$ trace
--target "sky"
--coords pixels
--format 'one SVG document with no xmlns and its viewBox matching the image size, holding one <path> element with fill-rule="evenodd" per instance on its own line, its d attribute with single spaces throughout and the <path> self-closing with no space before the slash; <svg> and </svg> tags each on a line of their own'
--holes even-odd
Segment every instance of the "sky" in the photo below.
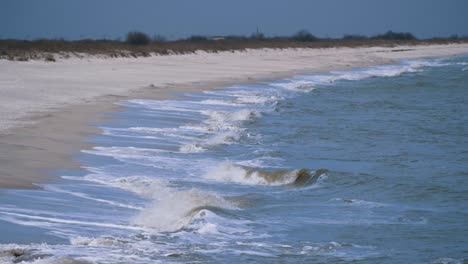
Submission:
<svg viewBox="0 0 468 264">
<path fill-rule="evenodd" d="M 410 32 L 421 38 L 428 38 L 436 36 L 449 36 L 453 34 L 468 35 L 468 0 L 164 0 L 4 0 L 0 0 L 0 38 L 34 39 L 43 38 L 63 38 L 67 39 L 102 38 L 114 39 L 123 37 L 130 31 L 141 31 L 151 35 L 162 35 L 169 39 L 187 37 L 191 35 L 250 35 L 258 29 L 267 36 L 280 36 L 291 35 L 303 28 L 320 37 L 340 37 L 346 34 L 374 35 L 388 30 Z"/>
</svg>

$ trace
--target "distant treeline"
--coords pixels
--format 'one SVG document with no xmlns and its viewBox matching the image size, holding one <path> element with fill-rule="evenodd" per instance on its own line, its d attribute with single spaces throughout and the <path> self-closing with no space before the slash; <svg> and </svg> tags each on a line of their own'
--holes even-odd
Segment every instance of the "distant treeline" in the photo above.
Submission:
<svg viewBox="0 0 468 264">
<path fill-rule="evenodd" d="M 342 47 L 385 46 L 431 44 L 464 43 L 468 42 L 468 37 L 455 35 L 447 38 L 417 39 L 412 33 L 388 31 L 382 34 L 372 36 L 358 35 L 345 35 L 341 38 L 320 38 L 306 30 L 301 30 L 290 36 L 267 36 L 258 30 L 249 36 L 230 35 L 220 36 L 213 36 L 193 35 L 187 38 L 175 40 L 167 40 L 164 36 L 158 35 L 150 36 L 145 33 L 137 31 L 129 32 L 124 39 L 86 39 L 71 41 L 59 39 L 18 40 L 14 39 L 0 39 L 0 59 L 23 61 L 31 59 L 43 59 L 47 61 L 53 61 L 58 57 L 65 58 L 70 56 L 101 55 L 108 57 L 133 57 L 150 56 L 154 54 L 164 55 L 169 54 L 179 54 L 192 53 L 198 50 L 209 52 L 228 51 L 263 48 L 275 48 L 279 49 L 290 48 L 319 48 Z"/>
<path fill-rule="evenodd" d="M 356 41 L 371 40 L 390 40 L 399 41 L 418 40 L 411 32 L 400 32 L 388 31 L 382 34 L 372 36 L 347 34 L 340 38 L 320 38 L 305 30 L 301 30 L 291 36 L 282 36 L 268 37 L 264 34 L 258 31 L 249 36 L 235 35 L 215 36 L 193 35 L 187 38 L 178 40 L 181 41 L 199 42 L 208 41 L 233 40 L 266 40 L 264 41 L 273 40 L 286 40 L 304 42 L 310 42 L 324 40 L 352 40 Z M 125 40 L 128 44 L 137 45 L 146 45 L 155 42 L 166 42 L 167 40 L 164 36 L 158 35 L 151 37 L 145 33 L 137 31 L 133 31 L 128 33 Z M 468 36 L 461 37 L 457 35 L 453 35 L 448 38 L 434 38 L 437 39 L 468 39 Z"/>
</svg>

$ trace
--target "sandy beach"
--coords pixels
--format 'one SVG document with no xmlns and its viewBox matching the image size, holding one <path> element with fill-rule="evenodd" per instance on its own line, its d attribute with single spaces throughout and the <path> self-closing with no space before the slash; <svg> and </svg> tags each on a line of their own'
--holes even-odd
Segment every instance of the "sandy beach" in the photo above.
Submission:
<svg viewBox="0 0 468 264">
<path fill-rule="evenodd" d="M 109 117 L 108 113 L 119 110 L 115 102 L 136 98 L 165 99 L 180 93 L 213 89 L 237 83 L 255 82 L 264 79 L 292 76 L 300 73 L 339 70 L 383 64 L 395 63 L 402 59 L 445 56 L 468 53 L 468 44 L 445 45 L 353 48 L 307 49 L 292 49 L 276 50 L 266 49 L 212 53 L 200 52 L 184 55 L 153 56 L 145 58 L 120 58 L 116 59 L 89 57 L 85 59 L 71 58 L 51 63 L 40 61 L 18 62 L 0 60 L 0 188 L 36 188 L 35 184 L 51 179 L 54 170 L 79 167 L 80 164 L 72 158 L 82 149 L 89 148 L 90 144 L 84 142 L 90 134 L 100 132 L 93 124 L 100 122 Z"/>
</svg>

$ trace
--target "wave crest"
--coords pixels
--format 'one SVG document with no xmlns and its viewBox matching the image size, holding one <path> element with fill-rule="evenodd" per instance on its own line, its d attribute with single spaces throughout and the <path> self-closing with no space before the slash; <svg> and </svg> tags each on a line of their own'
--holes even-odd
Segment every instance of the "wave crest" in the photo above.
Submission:
<svg viewBox="0 0 468 264">
<path fill-rule="evenodd" d="M 319 169 L 312 172 L 308 169 L 285 170 L 269 171 L 235 165 L 230 163 L 224 163 L 205 174 L 205 178 L 220 181 L 242 183 L 240 184 L 261 185 L 283 185 L 306 186 L 315 183 L 320 177 L 329 171 L 325 169 Z"/>
<path fill-rule="evenodd" d="M 170 191 L 158 194 L 154 202 L 149 206 L 140 212 L 137 216 L 133 218 L 132 222 L 137 225 L 151 228 L 159 232 L 173 232 L 181 229 L 188 225 L 196 214 L 202 210 L 207 210 L 214 211 L 217 209 L 235 209 L 234 205 L 215 193 L 206 192 L 194 189 L 179 191 L 173 189 Z"/>
<path fill-rule="evenodd" d="M 209 147 L 225 144 L 231 144 L 240 140 L 242 133 L 245 129 L 241 127 L 244 122 L 252 121 L 261 116 L 261 113 L 254 110 L 246 109 L 232 112 L 206 110 L 201 113 L 209 117 L 208 119 L 201 123 L 201 126 L 197 127 L 192 127 L 199 131 L 201 131 L 208 134 L 209 136 L 197 142 L 188 143 L 180 147 L 179 151 L 183 153 L 197 153 L 205 151 Z"/>
</svg>

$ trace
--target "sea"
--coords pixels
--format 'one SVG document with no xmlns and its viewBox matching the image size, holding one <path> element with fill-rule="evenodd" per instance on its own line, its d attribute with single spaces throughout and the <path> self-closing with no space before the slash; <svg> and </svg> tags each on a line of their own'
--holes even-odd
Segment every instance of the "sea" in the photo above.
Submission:
<svg viewBox="0 0 468 264">
<path fill-rule="evenodd" d="M 0 189 L 0 263 L 50 263 L 61 264 L 120 263 L 450 263 L 468 263 L 468 56 L 404 60 L 388 65 L 322 73 L 309 73 L 287 78 L 235 85 L 194 93 L 177 94 L 170 100 L 141 99 L 117 102 L 123 108 L 104 123 L 97 124 L 103 131 L 86 139 L 95 147 L 83 150 L 75 157 L 82 165 L 81 169 L 55 171 L 58 177 L 34 190 Z"/>
</svg>

